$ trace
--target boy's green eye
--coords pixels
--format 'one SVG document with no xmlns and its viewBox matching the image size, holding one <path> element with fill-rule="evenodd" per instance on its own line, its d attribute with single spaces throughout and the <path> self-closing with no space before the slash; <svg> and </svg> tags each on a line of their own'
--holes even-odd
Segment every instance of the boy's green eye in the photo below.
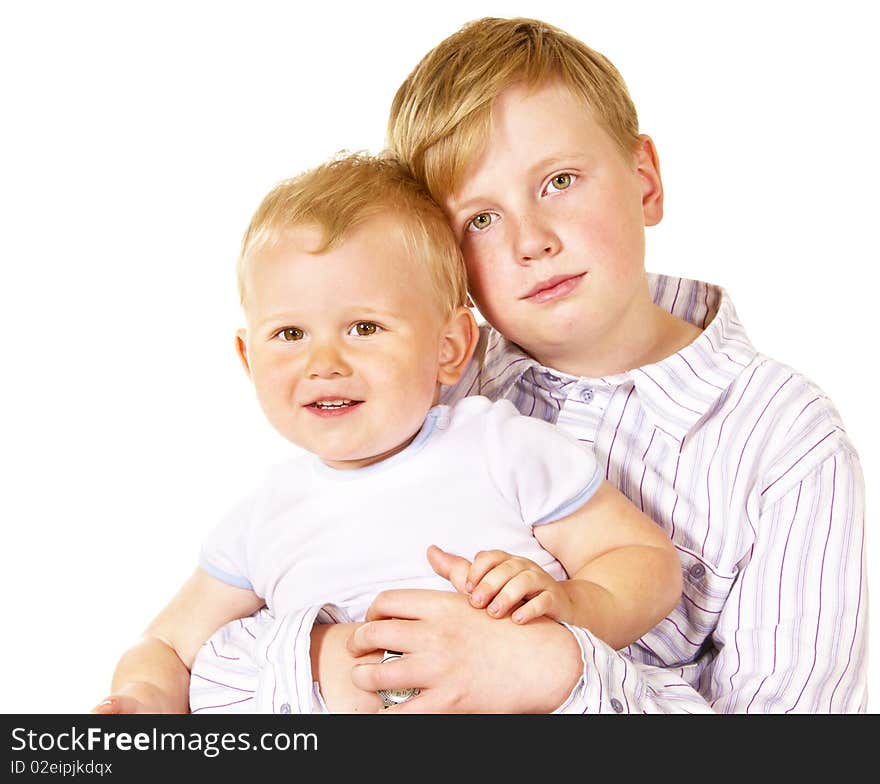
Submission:
<svg viewBox="0 0 880 784">
<path fill-rule="evenodd" d="M 572 175 L 568 173 L 562 173 L 564 174 L 559 174 L 553 177 L 551 183 L 556 190 L 563 190 L 569 187 L 572 182 Z"/>
<path fill-rule="evenodd" d="M 354 325 L 350 331 L 350 334 L 354 334 L 358 336 L 369 336 L 375 334 L 379 329 L 378 325 L 371 322 L 359 322 Z"/>
<path fill-rule="evenodd" d="M 283 328 L 278 334 L 278 336 L 282 341 L 289 342 L 301 340 L 304 336 L 304 331 L 298 328 Z"/>
<path fill-rule="evenodd" d="M 490 225 L 492 221 L 492 217 L 490 213 L 481 213 L 470 219 L 470 226 L 478 230 L 484 229 Z"/>
</svg>

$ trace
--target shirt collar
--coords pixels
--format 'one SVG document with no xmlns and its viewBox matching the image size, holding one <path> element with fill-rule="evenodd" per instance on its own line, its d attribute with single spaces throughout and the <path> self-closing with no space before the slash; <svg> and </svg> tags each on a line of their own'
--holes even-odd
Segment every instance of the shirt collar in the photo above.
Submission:
<svg viewBox="0 0 880 784">
<path fill-rule="evenodd" d="M 630 381 L 646 414 L 661 431 L 680 443 L 712 408 L 733 381 L 757 354 L 738 318 L 729 295 L 720 287 L 705 282 L 648 273 L 648 279 L 654 302 L 678 317 L 704 329 L 696 340 L 675 354 L 655 363 L 612 376 L 588 380 L 589 384 L 616 386 Z M 489 334 L 483 370 L 482 393 L 494 398 L 502 396 L 514 386 L 528 386 L 537 397 L 560 406 L 567 394 L 566 388 L 580 379 L 545 366 L 492 329 Z"/>
</svg>

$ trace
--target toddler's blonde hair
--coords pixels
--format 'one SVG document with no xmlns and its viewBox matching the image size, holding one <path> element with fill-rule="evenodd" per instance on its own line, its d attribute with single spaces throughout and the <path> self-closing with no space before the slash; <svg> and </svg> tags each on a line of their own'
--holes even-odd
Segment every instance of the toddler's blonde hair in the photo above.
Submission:
<svg viewBox="0 0 880 784">
<path fill-rule="evenodd" d="M 390 155 L 373 156 L 365 153 L 341 153 L 328 162 L 280 183 L 267 194 L 253 216 L 243 239 L 238 262 L 238 286 L 242 306 L 247 302 L 246 279 L 247 265 L 253 256 L 276 241 L 288 230 L 304 226 L 318 228 L 323 238 L 313 253 L 320 254 L 338 246 L 352 231 L 371 219 L 390 215 L 399 218 L 399 239 L 405 244 L 414 264 L 425 265 L 434 291 L 444 313 L 452 313 L 458 306 L 468 306 L 466 271 L 459 247 L 442 211 L 402 165 Z"/>
<path fill-rule="evenodd" d="M 479 152 L 488 135 L 493 100 L 506 89 L 520 82 L 534 88 L 558 79 L 589 107 L 602 127 L 610 134 L 625 155 L 631 154 L 639 135 L 637 113 L 621 75 L 609 60 L 563 30 L 535 19 L 488 17 L 472 21 L 441 42 L 424 57 L 399 88 L 393 101 L 387 132 L 389 147 L 438 201 L 453 193 L 464 169 Z"/>
</svg>

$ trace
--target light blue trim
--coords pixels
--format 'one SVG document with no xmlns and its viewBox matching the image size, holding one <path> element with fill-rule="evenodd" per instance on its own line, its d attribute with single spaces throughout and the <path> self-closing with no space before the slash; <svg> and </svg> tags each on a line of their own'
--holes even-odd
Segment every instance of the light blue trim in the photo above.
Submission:
<svg viewBox="0 0 880 784">
<path fill-rule="evenodd" d="M 198 563 L 203 570 L 210 575 L 223 582 L 236 587 L 253 591 L 253 587 L 250 581 L 245 578 L 228 573 L 212 565 L 202 556 L 200 556 Z"/>
<path fill-rule="evenodd" d="M 382 471 L 398 463 L 411 458 L 423 447 L 435 429 L 438 429 L 438 422 L 448 421 L 450 406 L 441 404 L 431 408 L 427 414 L 424 422 L 411 443 L 403 450 L 385 459 L 361 468 L 351 469 L 339 469 L 326 465 L 318 456 L 312 455 L 312 462 L 314 469 L 318 474 L 336 480 L 347 481 Z M 439 429 L 443 428 L 446 424 L 441 424 Z"/>
<path fill-rule="evenodd" d="M 593 496 L 604 478 L 597 465 L 597 469 L 587 486 L 583 489 L 574 497 L 550 513 L 531 524 L 534 526 L 554 522 L 566 516 L 582 506 L 588 500 Z"/>
</svg>

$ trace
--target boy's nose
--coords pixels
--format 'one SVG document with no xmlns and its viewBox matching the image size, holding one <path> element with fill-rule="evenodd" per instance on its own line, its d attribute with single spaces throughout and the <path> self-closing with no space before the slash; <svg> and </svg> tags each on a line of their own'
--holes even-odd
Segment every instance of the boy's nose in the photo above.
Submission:
<svg viewBox="0 0 880 784">
<path fill-rule="evenodd" d="M 533 216 L 522 217 L 519 223 L 516 241 L 517 245 L 516 250 L 520 264 L 528 264 L 533 261 L 556 255 L 561 247 L 561 243 L 557 235 L 549 225 Z"/>
<path fill-rule="evenodd" d="M 330 344 L 323 344 L 313 344 L 306 370 L 307 376 L 312 379 L 321 378 L 329 378 L 335 376 L 350 376 L 351 370 L 338 348 Z"/>
</svg>

